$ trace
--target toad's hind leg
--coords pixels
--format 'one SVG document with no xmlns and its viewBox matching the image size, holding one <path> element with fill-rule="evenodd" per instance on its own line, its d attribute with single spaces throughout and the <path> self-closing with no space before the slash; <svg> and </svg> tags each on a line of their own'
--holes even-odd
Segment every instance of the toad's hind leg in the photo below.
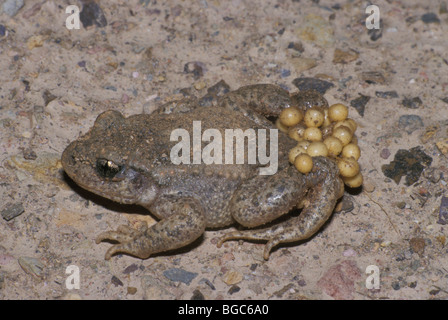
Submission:
<svg viewBox="0 0 448 320">
<path fill-rule="evenodd" d="M 104 240 L 112 240 L 120 243 L 112 246 L 106 253 L 105 259 L 108 260 L 116 253 L 122 253 L 129 254 L 144 259 L 155 253 L 162 252 L 182 247 L 192 242 L 202 235 L 205 230 L 206 221 L 202 208 L 195 199 L 184 198 L 177 200 L 171 215 L 163 219 L 151 227 L 137 230 L 125 226 L 121 226 L 115 231 L 107 231 L 101 234 L 97 237 L 96 242 L 98 243 Z"/>
<path fill-rule="evenodd" d="M 309 190 L 302 212 L 298 217 L 293 217 L 288 220 L 268 228 L 252 230 L 238 231 L 232 232 L 223 236 L 217 246 L 221 246 L 224 241 L 235 239 L 260 240 L 268 241 L 264 250 L 264 257 L 267 261 L 272 248 L 281 243 L 287 243 L 306 239 L 315 234 L 330 217 L 334 209 L 337 199 L 341 197 L 343 192 L 343 182 L 338 176 L 339 173 L 335 163 L 330 159 L 317 156 L 314 160 L 314 167 L 313 172 L 307 175 L 306 179 Z M 249 211 L 257 211 L 258 203 L 254 203 L 246 208 Z M 301 199 L 299 197 L 296 201 L 297 206 Z M 248 215 L 246 210 L 244 215 Z"/>
</svg>

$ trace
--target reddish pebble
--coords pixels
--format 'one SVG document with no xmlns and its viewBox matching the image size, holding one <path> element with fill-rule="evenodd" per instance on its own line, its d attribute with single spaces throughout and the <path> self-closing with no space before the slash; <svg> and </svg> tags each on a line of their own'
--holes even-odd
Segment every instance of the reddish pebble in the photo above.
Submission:
<svg viewBox="0 0 448 320">
<path fill-rule="evenodd" d="M 380 153 L 380 157 L 384 159 L 388 159 L 391 154 L 390 150 L 386 148 L 385 148 L 383 149 L 382 149 Z"/>
</svg>

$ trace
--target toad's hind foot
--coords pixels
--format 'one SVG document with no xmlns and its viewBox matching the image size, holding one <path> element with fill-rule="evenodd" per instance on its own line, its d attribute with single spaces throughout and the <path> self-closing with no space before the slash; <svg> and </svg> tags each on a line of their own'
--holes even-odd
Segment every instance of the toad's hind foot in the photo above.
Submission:
<svg viewBox="0 0 448 320">
<path fill-rule="evenodd" d="M 341 189 L 343 182 L 338 176 L 338 171 L 335 163 L 331 160 L 319 157 L 315 159 L 315 165 L 319 170 L 314 174 L 311 173 L 308 177 L 308 183 L 313 186 L 309 192 L 303 209 L 300 215 L 268 228 L 239 231 L 232 232 L 225 235 L 218 241 L 218 248 L 224 242 L 228 240 L 244 239 L 249 240 L 260 240 L 267 241 L 264 250 L 264 259 L 268 260 L 271 249 L 279 244 L 293 242 L 307 239 L 314 235 L 330 217 L 336 204 L 337 199 L 342 196 Z"/>
</svg>

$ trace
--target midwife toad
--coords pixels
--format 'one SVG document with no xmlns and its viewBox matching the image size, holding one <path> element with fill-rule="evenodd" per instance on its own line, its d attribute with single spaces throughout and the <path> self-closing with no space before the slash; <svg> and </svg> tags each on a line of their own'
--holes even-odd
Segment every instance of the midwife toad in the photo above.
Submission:
<svg viewBox="0 0 448 320">
<path fill-rule="evenodd" d="M 97 237 L 97 243 L 106 240 L 118 242 L 107 251 L 105 258 L 110 259 L 115 253 L 124 253 L 144 258 L 156 253 L 174 249 L 187 245 L 202 235 L 206 228 L 226 227 L 236 222 L 251 229 L 231 232 L 221 238 L 218 246 L 229 239 L 267 240 L 263 257 L 268 260 L 271 249 L 278 244 L 306 239 L 315 234 L 330 216 L 343 191 L 343 183 L 339 177 L 339 172 L 334 160 L 324 157 L 314 157 L 314 168 L 308 175 L 301 174 L 288 161 L 288 151 L 297 144 L 282 132 L 278 132 L 278 171 L 272 175 L 259 175 L 262 166 L 257 160 L 256 164 L 223 164 L 173 164 L 170 159 L 171 148 L 179 141 L 169 141 L 172 131 L 179 128 L 185 129 L 192 135 L 192 121 L 201 121 L 202 130 L 213 128 L 222 132 L 226 129 L 275 129 L 274 125 L 264 117 L 277 117 L 282 109 L 290 105 L 306 109 L 313 105 L 323 105 L 328 103 L 321 95 L 314 92 L 307 92 L 290 96 L 288 92 L 277 86 L 268 84 L 258 84 L 244 87 L 215 98 L 215 103 L 203 103 L 199 100 L 190 99 L 164 105 L 156 113 L 135 115 L 126 118 L 116 111 L 107 111 L 98 116 L 94 125 L 86 134 L 70 144 L 63 153 L 62 162 L 65 172 L 80 186 L 96 194 L 121 203 L 142 205 L 161 220 L 154 225 L 137 230 L 123 225 L 115 231 L 104 232 Z M 255 229 L 289 212 L 294 207 L 303 208 L 301 214 L 267 228 Z"/>
</svg>

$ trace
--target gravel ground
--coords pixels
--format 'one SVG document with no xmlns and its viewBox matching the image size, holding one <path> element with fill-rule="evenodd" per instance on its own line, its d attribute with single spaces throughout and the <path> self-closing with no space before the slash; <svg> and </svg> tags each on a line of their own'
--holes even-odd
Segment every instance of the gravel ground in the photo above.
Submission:
<svg viewBox="0 0 448 320">
<path fill-rule="evenodd" d="M 448 295 L 447 223 L 448 141 L 448 58 L 446 54 L 448 26 L 447 1 L 376 1 L 381 16 L 380 29 L 366 29 L 366 1 L 252 0 L 206 0 L 196 1 L 112 0 L 105 2 L 7 0 L 0 3 L 0 215 L 0 299 L 446 299 Z M 108 109 L 118 110 L 126 115 L 151 112 L 164 102 L 177 99 L 186 92 L 198 96 L 205 95 L 207 88 L 224 79 L 233 89 L 247 84 L 273 83 L 292 91 L 307 85 L 316 86 L 310 78 L 332 84 L 324 94 L 330 104 L 340 102 L 349 106 L 350 116 L 358 122 L 358 138 L 362 153 L 360 162 L 365 180 L 362 190 L 346 193 L 339 210 L 317 235 L 308 241 L 275 249 L 267 262 L 262 259 L 263 244 L 232 241 L 217 249 L 216 241 L 226 230 L 208 231 L 201 239 L 183 249 L 142 260 L 123 255 L 106 262 L 103 256 L 110 243 L 94 244 L 97 233 L 124 224 L 134 225 L 143 220 L 154 223 L 152 217 L 139 207 L 119 205 L 86 192 L 69 181 L 63 174 L 59 157 L 67 144 L 89 129 L 98 114 Z M 80 29 L 66 29 L 66 9 L 71 3 L 83 8 Z M 80 288 L 73 290 L 66 282 L 69 265 L 80 272 Z M 373 277 L 379 287 L 366 285 Z"/>
</svg>

